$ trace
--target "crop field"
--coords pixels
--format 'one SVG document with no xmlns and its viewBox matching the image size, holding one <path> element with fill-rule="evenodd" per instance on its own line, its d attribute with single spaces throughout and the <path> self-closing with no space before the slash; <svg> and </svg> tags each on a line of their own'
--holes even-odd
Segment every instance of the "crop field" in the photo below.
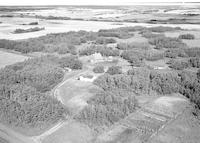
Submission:
<svg viewBox="0 0 200 143">
<path fill-rule="evenodd" d="M 92 131 L 91 130 L 91 129 L 84 125 L 80 123 L 74 121 L 70 121 L 67 123 L 58 130 L 45 138 L 42 142 L 43 143 L 53 143 L 57 142 L 62 143 L 90 143 L 94 136 Z"/>
<path fill-rule="evenodd" d="M 160 97 L 156 99 L 150 100 L 149 104 L 148 101 L 145 106 L 137 111 L 137 112 L 133 113 L 126 118 L 115 125 L 109 130 L 103 133 L 99 136 L 97 138 L 97 142 L 115 142 L 122 143 L 127 142 L 125 143 L 138 142 L 146 142 L 153 137 L 156 132 L 162 128 L 170 122 L 176 118 L 187 108 L 189 107 L 188 102 L 185 98 L 177 96 L 178 97 L 165 96 L 167 97 Z M 168 109 L 171 108 L 171 110 Z"/>
<path fill-rule="evenodd" d="M 0 68 L 2 68 L 8 65 L 9 65 L 13 64 L 17 62 L 21 62 L 25 60 L 26 59 L 28 59 L 28 57 L 21 55 L 7 52 L 3 51 L 0 51 Z"/>
</svg>

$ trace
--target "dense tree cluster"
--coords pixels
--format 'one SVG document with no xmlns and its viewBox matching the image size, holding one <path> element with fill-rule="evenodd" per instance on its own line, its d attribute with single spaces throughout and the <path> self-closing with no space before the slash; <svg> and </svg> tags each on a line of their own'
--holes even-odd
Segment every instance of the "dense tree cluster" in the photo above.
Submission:
<svg viewBox="0 0 200 143">
<path fill-rule="evenodd" d="M 137 52 L 134 50 L 126 50 L 128 51 L 123 51 L 121 55 L 121 57 L 131 63 L 132 66 L 141 66 L 145 63 L 143 61 L 144 57 L 143 53 L 139 52 Z"/>
<path fill-rule="evenodd" d="M 175 48 L 177 49 L 167 49 L 164 54 L 165 54 L 165 57 L 172 58 L 183 57 L 187 57 L 189 56 L 185 53 L 184 49 L 177 48 L 179 49 Z"/>
<path fill-rule="evenodd" d="M 0 118 L 2 122 L 11 126 L 16 126 L 26 128 L 43 127 L 56 122 L 61 119 L 64 119 L 66 112 L 66 110 L 62 104 L 53 97 L 49 95 L 49 91 L 63 79 L 64 73 L 61 67 L 54 62 L 59 59 L 55 57 L 42 57 L 40 58 L 32 59 L 6 67 L 0 70 Z"/>
<path fill-rule="evenodd" d="M 56 52 L 60 51 L 62 53 L 66 51 L 69 51 L 69 53 L 74 53 L 75 50 L 76 52 L 75 45 L 79 45 L 88 41 L 92 41 L 96 39 L 97 38 L 97 34 L 93 32 L 79 31 L 77 32 L 70 32 L 64 33 L 50 34 L 36 38 L 29 39 L 21 41 L 4 40 L 0 40 L 0 48 L 8 49 L 18 51 L 23 53 L 36 52 L 41 51 L 52 52 Z M 66 50 L 63 49 L 66 48 Z M 62 45 L 62 49 L 61 47 Z"/>
<path fill-rule="evenodd" d="M 155 47 L 156 49 L 160 49 L 165 48 L 167 49 L 180 48 L 186 48 L 187 46 L 187 45 L 183 43 L 180 39 L 176 38 L 166 37 L 155 37 L 157 38 L 153 38 L 149 40 L 149 43 L 156 46 Z"/>
<path fill-rule="evenodd" d="M 197 74 L 190 72 L 188 72 L 184 71 L 179 74 L 179 75 L 181 79 L 180 83 L 181 87 L 180 93 L 182 94 L 191 100 L 191 102 L 195 103 L 198 108 L 200 109 L 200 79 L 196 77 L 199 77 L 199 72 L 198 70 Z"/>
<path fill-rule="evenodd" d="M 107 73 L 111 75 L 120 74 L 122 74 L 122 67 L 118 66 L 111 66 L 111 68 L 110 66 L 106 72 Z"/>
<path fill-rule="evenodd" d="M 185 54 L 189 57 L 200 57 L 200 48 L 198 47 L 195 47 L 191 48 L 185 48 L 184 50 Z"/>
<path fill-rule="evenodd" d="M 138 105 L 137 101 L 134 96 L 133 93 L 130 93 L 124 90 L 117 90 L 113 91 L 103 91 L 98 93 L 94 96 L 88 101 L 88 106 L 85 107 L 76 117 L 76 119 L 88 125 L 92 128 L 96 129 L 98 131 L 104 127 L 108 127 L 121 119 L 125 118 L 126 116 L 135 111 L 135 110 Z"/>
<path fill-rule="evenodd" d="M 200 58 L 192 57 L 194 58 L 184 59 L 172 60 L 168 62 L 170 68 L 178 70 L 182 70 L 187 68 L 189 67 L 200 68 Z"/>
<path fill-rule="evenodd" d="M 112 75 L 106 74 L 101 76 L 94 81 L 94 84 L 98 86 L 107 91 L 110 90 L 116 90 L 120 89 L 136 93 L 148 93 L 148 79 L 146 79 L 146 77 L 132 75 L 118 74 Z"/>
<path fill-rule="evenodd" d="M 95 53 L 99 53 L 103 56 L 119 56 L 119 51 L 115 49 L 113 49 L 109 47 L 104 46 L 100 45 L 102 46 L 97 45 L 97 46 L 95 45 L 93 45 L 89 47 L 79 51 L 79 55 L 88 55 L 86 56 L 91 55 Z"/>
<path fill-rule="evenodd" d="M 98 32 L 98 36 L 103 37 L 114 37 L 122 39 L 127 39 L 134 36 L 134 34 L 132 32 L 136 30 L 134 27 L 125 27 L 127 28 L 122 28 L 110 29 L 106 30 L 102 29 L 104 30 L 99 30 Z"/>
<path fill-rule="evenodd" d="M 73 56 L 64 56 L 66 57 L 62 57 L 59 61 L 59 65 L 62 67 L 67 67 L 73 69 L 82 69 L 83 64 L 82 63 L 77 57 Z"/>
<path fill-rule="evenodd" d="M 186 39 L 190 40 L 195 39 L 195 36 L 192 34 L 181 34 L 181 36 L 180 34 L 178 38 L 182 39 Z"/>
<path fill-rule="evenodd" d="M 116 48 L 120 50 L 132 50 L 136 49 L 143 50 L 148 50 L 150 48 L 148 44 L 146 43 L 141 43 L 134 42 L 130 43 L 118 43 Z"/>
<path fill-rule="evenodd" d="M 154 71 L 152 71 L 150 75 L 150 89 L 155 91 L 160 94 L 165 94 L 178 93 L 179 91 L 179 86 L 180 88 L 178 81 L 179 81 L 179 77 L 178 79 L 177 74 L 169 72 L 167 73 L 162 73 Z"/>
<path fill-rule="evenodd" d="M 95 73 L 104 73 L 104 66 L 99 65 L 95 67 L 93 69 L 94 74 Z"/>
</svg>

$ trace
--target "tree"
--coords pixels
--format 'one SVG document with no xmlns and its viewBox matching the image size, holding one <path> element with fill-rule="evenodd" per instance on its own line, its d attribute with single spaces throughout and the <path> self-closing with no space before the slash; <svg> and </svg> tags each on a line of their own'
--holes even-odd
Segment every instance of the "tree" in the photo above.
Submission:
<svg viewBox="0 0 200 143">
<path fill-rule="evenodd" d="M 112 66 L 110 67 L 109 67 L 106 73 L 111 74 L 109 75 L 122 74 L 122 68 L 119 66 Z"/>
<path fill-rule="evenodd" d="M 96 73 L 104 73 L 104 66 L 97 66 L 93 68 L 93 72 Z"/>
</svg>

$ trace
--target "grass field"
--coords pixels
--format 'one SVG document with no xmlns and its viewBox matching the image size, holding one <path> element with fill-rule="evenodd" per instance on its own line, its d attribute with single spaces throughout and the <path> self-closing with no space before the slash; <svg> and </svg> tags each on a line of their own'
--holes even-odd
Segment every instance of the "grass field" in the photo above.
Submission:
<svg viewBox="0 0 200 143">
<path fill-rule="evenodd" d="M 3 51 L 0 51 L 0 68 L 2 68 L 8 65 L 9 65 L 13 64 L 17 62 L 21 62 L 25 60 L 26 59 L 28 59 L 28 57 L 21 55 L 7 52 Z"/>
</svg>

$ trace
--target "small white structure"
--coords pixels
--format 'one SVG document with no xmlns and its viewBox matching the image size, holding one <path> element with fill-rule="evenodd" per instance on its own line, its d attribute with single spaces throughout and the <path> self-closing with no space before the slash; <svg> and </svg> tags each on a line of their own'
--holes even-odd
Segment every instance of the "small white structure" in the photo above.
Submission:
<svg viewBox="0 0 200 143">
<path fill-rule="evenodd" d="M 91 63 L 103 62 L 104 61 L 104 57 L 99 53 L 95 53 L 91 55 L 90 60 Z"/>
<path fill-rule="evenodd" d="M 112 48 L 113 49 L 117 48 L 117 43 L 112 43 L 105 45 L 109 48 Z"/>
<path fill-rule="evenodd" d="M 88 82 L 92 82 L 97 78 L 95 76 L 91 75 L 80 75 L 78 78 L 78 80 Z"/>
<path fill-rule="evenodd" d="M 114 60 L 113 56 L 105 57 L 103 57 L 100 53 L 96 53 L 92 55 L 91 54 L 89 62 L 94 63 L 102 62 L 106 62 L 107 61 L 108 62 L 112 62 Z"/>
<path fill-rule="evenodd" d="M 71 68 L 65 67 L 64 68 L 65 72 L 71 72 L 73 70 Z"/>
<path fill-rule="evenodd" d="M 154 66 L 153 69 L 158 70 L 162 70 L 167 68 L 165 67 L 160 67 L 162 66 L 158 67 L 160 66 Z"/>
</svg>

